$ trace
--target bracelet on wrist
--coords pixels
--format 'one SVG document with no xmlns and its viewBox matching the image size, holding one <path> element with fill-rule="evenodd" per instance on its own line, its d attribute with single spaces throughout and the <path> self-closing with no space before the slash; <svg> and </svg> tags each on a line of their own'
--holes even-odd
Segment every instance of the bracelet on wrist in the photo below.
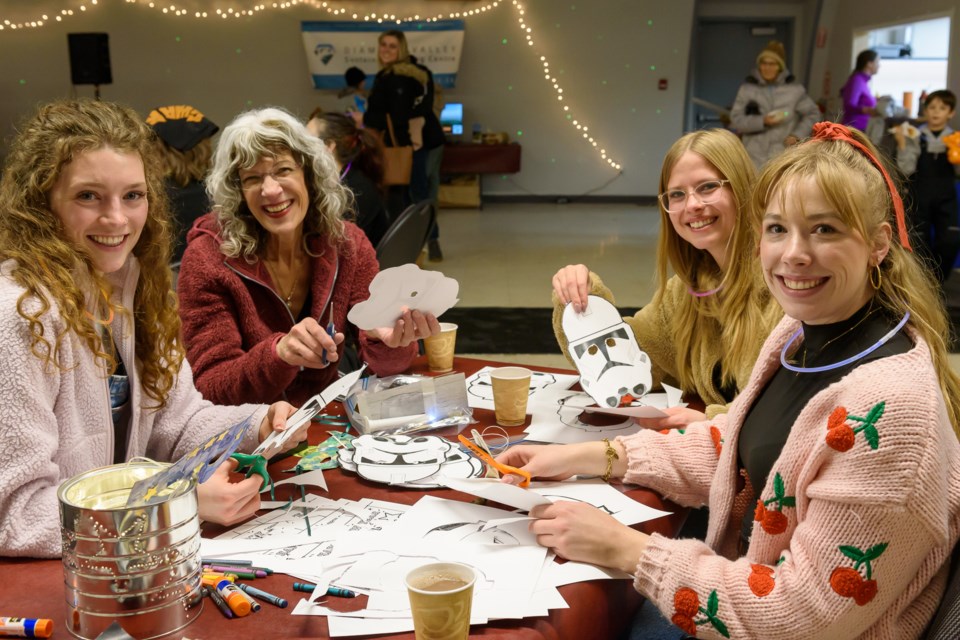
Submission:
<svg viewBox="0 0 960 640">
<path fill-rule="evenodd" d="M 613 469 L 613 464 L 614 460 L 619 460 L 619 456 L 616 451 L 607 438 L 603 438 L 602 441 L 606 447 L 605 451 L 606 463 L 605 471 L 601 477 L 604 482 L 609 482 Z"/>
</svg>

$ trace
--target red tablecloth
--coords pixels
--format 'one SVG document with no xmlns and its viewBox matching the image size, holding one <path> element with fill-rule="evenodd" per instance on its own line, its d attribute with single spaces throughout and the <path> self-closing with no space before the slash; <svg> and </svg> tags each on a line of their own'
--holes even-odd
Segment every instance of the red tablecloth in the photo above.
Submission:
<svg viewBox="0 0 960 640">
<path fill-rule="evenodd" d="M 642 600 L 628 580 L 603 580 L 570 584 L 559 589 L 570 608 L 552 610 L 547 617 L 497 621 L 471 628 L 471 637 L 493 637 L 513 640 L 598 639 L 620 637 Z M 302 595 L 292 591 L 293 577 L 276 574 L 250 583 L 254 586 L 289 600 L 291 605 L 285 610 L 264 603 L 260 611 L 240 619 L 226 620 L 210 601 L 205 601 L 203 612 L 193 623 L 173 637 L 235 640 L 239 638 L 328 638 L 326 617 L 290 616 L 291 609 Z M 60 560 L 41 560 L 0 558 L 0 614 L 7 616 L 49 618 L 54 620 L 54 638 L 69 638 L 65 617 L 64 576 Z M 414 504 L 425 492 L 369 482 L 351 473 L 335 469 L 324 472 L 330 492 L 320 494 L 333 498 L 358 499 L 362 497 L 408 504 Z M 675 512 L 673 516 L 644 523 L 637 527 L 644 532 L 675 535 L 682 523 L 685 512 L 648 490 L 614 484 L 632 498 L 652 507 Z M 355 599 L 327 598 L 327 605 L 347 610 L 363 609 L 366 599 L 362 596 Z M 454 369 L 469 375 L 491 362 L 457 358 Z M 470 496 L 450 490 L 431 490 L 429 494 L 448 499 L 473 500 Z M 327 428 L 313 423 L 308 441 L 314 444 L 326 439 Z M 475 410 L 475 416 L 482 426 L 494 425 L 493 411 Z M 273 475 L 295 464 L 295 459 L 287 458 L 270 466 Z M 204 537 L 218 535 L 223 529 L 204 524 Z M 428 373 L 422 357 L 413 368 L 414 373 Z M 414 639 L 412 633 L 376 637 Z M 523 432 L 522 426 L 507 430 L 513 433 Z"/>
</svg>

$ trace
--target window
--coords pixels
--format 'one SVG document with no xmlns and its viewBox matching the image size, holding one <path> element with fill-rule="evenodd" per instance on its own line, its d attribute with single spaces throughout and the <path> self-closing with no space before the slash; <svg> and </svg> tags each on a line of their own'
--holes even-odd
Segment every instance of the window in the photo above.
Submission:
<svg viewBox="0 0 960 640">
<path fill-rule="evenodd" d="M 950 17 L 944 17 L 909 23 L 892 25 L 856 34 L 854 38 L 854 57 L 863 49 L 875 49 L 880 55 L 880 69 L 870 82 L 875 96 L 891 96 L 895 105 L 902 107 L 907 103 L 909 115 L 916 116 L 921 105 L 919 99 L 922 93 L 947 88 L 947 60 L 949 47 Z"/>
</svg>

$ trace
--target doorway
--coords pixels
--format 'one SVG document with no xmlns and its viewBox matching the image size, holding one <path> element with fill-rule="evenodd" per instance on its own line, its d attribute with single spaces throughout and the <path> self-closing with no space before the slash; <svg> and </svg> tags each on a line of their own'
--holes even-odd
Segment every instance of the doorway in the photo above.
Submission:
<svg viewBox="0 0 960 640">
<path fill-rule="evenodd" d="M 792 58 L 793 44 L 793 18 L 761 19 L 725 19 L 712 17 L 697 19 L 692 41 L 693 51 L 690 85 L 691 89 L 685 121 L 685 131 L 691 131 L 699 129 L 725 127 L 727 121 L 723 111 L 729 112 L 740 86 L 747 75 L 756 65 L 756 57 L 770 40 L 778 40 L 784 44 L 787 55 L 788 67 Z"/>
</svg>

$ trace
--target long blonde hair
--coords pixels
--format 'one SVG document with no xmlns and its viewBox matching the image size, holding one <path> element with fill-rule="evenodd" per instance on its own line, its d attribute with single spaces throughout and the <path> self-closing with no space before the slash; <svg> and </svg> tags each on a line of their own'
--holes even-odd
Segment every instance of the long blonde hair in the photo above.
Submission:
<svg viewBox="0 0 960 640">
<path fill-rule="evenodd" d="M 787 151 L 766 166 L 758 180 L 750 210 L 751 225 L 759 230 L 768 204 L 775 195 L 783 197 L 785 185 L 812 178 L 844 223 L 856 231 L 865 242 L 874 237 L 882 223 L 889 223 L 897 233 L 898 227 L 891 192 L 875 164 L 849 142 L 845 140 L 815 138 Z M 923 265 L 916 255 L 894 240 L 879 267 L 883 279 L 873 299 L 894 317 L 902 317 L 908 310 L 910 314 L 909 325 L 927 342 L 954 430 L 960 435 L 960 377 L 952 369 L 947 358 L 947 347 L 951 328 L 938 285 L 931 271 Z M 843 127 L 844 133 L 866 147 L 876 158 L 880 158 L 879 152 L 861 132 Z"/>
<path fill-rule="evenodd" d="M 661 220 L 657 256 L 657 272 L 658 290 L 653 303 L 657 305 L 665 293 L 671 269 L 687 287 L 697 290 L 712 289 L 722 285 L 719 295 L 701 297 L 689 296 L 678 305 L 675 338 L 678 380 L 682 388 L 692 388 L 698 353 L 704 350 L 716 350 L 716 341 L 720 339 L 720 353 L 724 354 L 721 378 L 722 386 L 735 386 L 737 372 L 751 367 L 766 324 L 761 320 L 768 298 L 753 254 L 746 256 L 730 249 L 746 241 L 747 245 L 754 234 L 741 213 L 748 203 L 756 172 L 753 164 L 739 139 L 727 130 L 712 129 L 688 133 L 676 141 L 665 155 L 660 176 L 660 193 L 666 192 L 675 165 L 686 152 L 697 153 L 718 171 L 722 179 L 729 180 L 737 213 L 727 251 L 727 267 L 723 272 L 709 252 L 697 249 L 678 235 L 666 211 L 660 203 Z"/>
<path fill-rule="evenodd" d="M 69 241 L 59 217 L 50 210 L 49 194 L 67 165 L 83 153 L 108 147 L 122 153 L 137 154 L 143 162 L 147 188 L 148 214 L 141 236 L 133 252 L 142 267 L 131 311 L 108 302 L 105 311 L 132 314 L 136 335 L 136 362 L 145 394 L 158 403 L 157 409 L 165 405 L 185 355 L 178 339 L 180 324 L 169 265 L 171 234 L 168 208 L 160 162 L 154 146 L 154 133 L 132 109 L 107 102 L 81 100 L 56 102 L 43 106 L 25 122 L 12 145 L 0 186 L 0 257 L 17 261 L 11 277 L 27 290 L 18 299 L 17 312 L 28 322 L 31 335 L 31 352 L 45 364 L 63 370 L 71 364 L 59 361 L 60 346 L 73 333 L 87 346 L 108 373 L 116 369 L 116 360 L 87 314 L 87 295 L 92 294 L 109 301 L 110 285 L 95 269 L 89 253 Z M 41 317 L 50 310 L 55 302 L 66 328 L 57 336 L 45 335 Z M 30 299 L 40 300 L 37 312 L 28 311 Z M 93 292 L 81 287 L 78 280 L 94 283 Z"/>
</svg>

